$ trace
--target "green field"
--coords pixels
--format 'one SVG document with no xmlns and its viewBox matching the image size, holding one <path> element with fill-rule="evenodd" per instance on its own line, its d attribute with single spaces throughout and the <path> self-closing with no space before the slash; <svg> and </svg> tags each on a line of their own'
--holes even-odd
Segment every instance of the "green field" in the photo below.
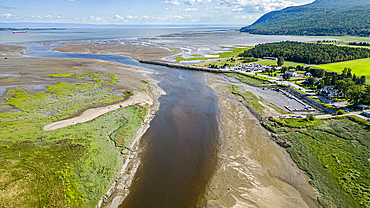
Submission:
<svg viewBox="0 0 370 208">
<path fill-rule="evenodd" d="M 201 60 L 217 59 L 219 59 L 234 56 L 238 55 L 244 51 L 249 49 L 253 47 L 224 47 L 222 48 L 227 48 L 231 50 L 232 51 L 227 51 L 216 54 L 207 54 L 210 55 L 218 55 L 218 57 L 206 57 L 196 54 L 191 55 L 196 57 L 192 58 L 183 59 L 181 55 L 175 58 L 177 62 L 184 61 Z"/>
<path fill-rule="evenodd" d="M 255 62 L 259 64 L 270 65 L 276 65 L 277 67 L 277 61 L 275 60 L 263 60 L 261 61 Z M 304 65 L 303 63 L 292 62 L 288 61 L 284 61 L 284 65 L 282 65 L 288 67 L 290 66 L 295 67 L 299 65 L 301 66 L 305 66 Z"/>
<path fill-rule="evenodd" d="M 117 173 L 122 157 L 119 153 L 123 147 L 128 145 L 134 134 L 147 114 L 148 107 L 132 106 L 110 112 L 90 121 L 47 132 L 43 130 L 44 126 L 52 122 L 64 119 L 77 114 L 85 109 L 127 99 L 131 95 L 125 92 L 109 89 L 108 86 L 112 86 L 120 80 L 113 74 L 99 73 L 89 73 L 80 75 L 72 75 L 70 79 L 84 79 L 85 83 L 72 83 L 62 82 L 54 85 L 48 86 L 47 90 L 31 93 L 27 88 L 18 88 L 7 92 L 10 97 L 3 105 L 10 105 L 18 111 L 12 112 L 0 113 L 0 172 L 1 176 L 0 183 L 0 207 L 94 207 L 109 187 Z M 68 74 L 58 74 L 51 77 L 60 76 L 64 77 Z"/>
<path fill-rule="evenodd" d="M 261 115 L 263 114 L 263 110 L 266 108 L 261 104 L 259 103 L 263 101 L 263 99 L 259 98 L 252 93 L 248 91 L 244 92 L 242 92 L 238 91 L 239 86 L 235 85 L 232 85 L 232 93 L 241 97 L 246 101 L 247 101 L 249 105 Z"/>
<path fill-rule="evenodd" d="M 252 78 L 257 76 L 255 75 L 243 75 L 236 73 L 225 73 L 226 76 L 230 77 L 234 77 L 240 81 L 244 83 L 249 84 L 255 86 L 267 86 L 265 85 L 270 83 L 267 81 L 263 81 L 263 82 L 259 80 Z"/>
<path fill-rule="evenodd" d="M 342 62 L 333 63 L 320 65 L 316 65 L 316 67 L 324 69 L 329 71 L 333 71 L 338 73 L 342 73 L 342 70 L 347 67 L 352 69 L 352 74 L 356 74 L 356 76 L 366 76 L 368 82 L 370 79 L 370 58 L 365 58 L 367 59 L 360 59 Z"/>
<path fill-rule="evenodd" d="M 272 122 L 263 123 L 263 126 L 267 129 L 274 132 L 296 132 L 291 134 L 281 135 L 281 139 L 290 141 L 291 146 L 287 150 L 300 169 L 304 170 L 311 179 L 310 183 L 319 190 L 322 195 L 318 198 L 319 203 L 325 207 L 370 207 L 370 164 L 368 159 L 370 152 L 370 132 L 367 126 L 363 125 L 366 121 L 356 118 L 356 122 L 351 121 L 346 117 L 340 117 L 336 119 L 318 120 L 308 121 L 304 119 L 271 119 Z"/>
</svg>

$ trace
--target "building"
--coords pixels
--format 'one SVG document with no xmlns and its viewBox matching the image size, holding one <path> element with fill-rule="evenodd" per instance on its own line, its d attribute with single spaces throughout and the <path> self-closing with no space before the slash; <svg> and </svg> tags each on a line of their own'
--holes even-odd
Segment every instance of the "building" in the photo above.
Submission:
<svg viewBox="0 0 370 208">
<path fill-rule="evenodd" d="M 263 59 L 268 60 L 278 60 L 278 58 L 274 57 L 263 57 Z"/>
<path fill-rule="evenodd" d="M 370 117 L 370 111 L 364 111 L 366 110 L 362 111 L 362 113 L 361 114 L 367 117 Z"/>
<path fill-rule="evenodd" d="M 285 74 L 290 74 L 291 77 L 300 76 L 298 75 L 300 74 L 295 71 L 286 71 Z"/>
<path fill-rule="evenodd" d="M 338 91 L 333 88 L 335 87 L 331 86 L 327 86 L 323 87 L 321 90 L 320 88 L 319 94 L 322 95 L 330 97 L 331 96 L 336 96 L 338 95 Z"/>
</svg>

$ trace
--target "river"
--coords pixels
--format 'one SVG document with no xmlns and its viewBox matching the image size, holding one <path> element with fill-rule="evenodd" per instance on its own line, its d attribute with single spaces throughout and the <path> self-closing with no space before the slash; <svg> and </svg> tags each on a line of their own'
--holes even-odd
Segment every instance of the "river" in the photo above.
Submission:
<svg viewBox="0 0 370 208">
<path fill-rule="evenodd" d="M 142 150 L 139 156 L 141 163 L 134 177 L 129 194 L 122 203 L 120 207 L 194 207 L 198 205 L 205 205 L 205 196 L 212 176 L 216 170 L 218 161 L 217 156 L 217 144 L 221 134 L 219 128 L 218 117 L 220 113 L 218 100 L 212 89 L 207 85 L 205 73 L 144 64 L 138 62 L 129 57 L 111 55 L 66 53 L 51 52 L 49 47 L 44 46 L 38 42 L 30 42 L 23 45 L 30 48 L 23 54 L 34 57 L 63 58 L 94 59 L 103 60 L 145 68 L 155 73 L 146 75 L 159 81 L 159 85 L 167 94 L 159 98 L 160 107 L 149 128 L 142 138 L 139 145 Z M 250 40 L 251 36 L 240 35 L 252 44 L 269 41 L 267 36 L 261 41 L 257 35 L 255 40 Z M 182 48 L 182 43 L 178 37 L 163 37 L 169 41 L 178 41 L 175 44 Z M 288 38 L 271 36 L 274 41 Z M 225 39 L 223 34 L 219 34 L 216 39 L 221 40 Z M 198 47 L 204 47 L 205 41 L 203 43 L 198 37 L 197 41 L 202 44 Z M 207 43 L 208 47 L 216 43 L 212 42 Z M 228 45 L 232 39 L 226 39 Z"/>
<path fill-rule="evenodd" d="M 45 46 L 29 43 L 29 49 L 24 55 L 39 57 L 97 59 L 104 60 L 146 68 L 157 72 L 153 74 L 147 74 L 152 78 L 159 81 L 159 85 L 167 94 L 159 98 L 160 108 L 151 122 L 151 126 L 141 139 L 140 147 L 146 149 L 139 155 L 141 163 L 134 177 L 130 192 L 120 207 L 195 207 L 203 202 L 209 180 L 215 170 L 217 162 L 217 154 L 216 149 L 219 132 L 217 123 L 218 107 L 216 96 L 206 83 L 206 74 L 197 72 L 176 69 L 165 67 L 142 64 L 128 57 L 109 55 L 83 54 L 50 52 L 46 50 L 40 50 Z"/>
</svg>

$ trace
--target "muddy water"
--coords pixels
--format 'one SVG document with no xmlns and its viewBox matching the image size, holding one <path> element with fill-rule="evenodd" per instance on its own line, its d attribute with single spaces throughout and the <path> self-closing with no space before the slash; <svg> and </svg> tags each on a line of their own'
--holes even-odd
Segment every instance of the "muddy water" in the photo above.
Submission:
<svg viewBox="0 0 370 208">
<path fill-rule="evenodd" d="M 167 73 L 154 78 L 162 80 L 167 80 L 158 85 L 166 91 L 167 95 L 160 98 L 161 107 L 156 116 L 151 123 L 151 126 L 141 140 L 141 146 L 145 146 L 145 149 L 140 156 L 142 164 L 137 171 L 130 189 L 130 193 L 125 199 L 120 207 L 196 207 L 197 204 L 204 204 L 201 199 L 205 194 L 205 188 L 216 166 L 216 144 L 218 133 L 216 116 L 217 112 L 217 102 L 212 91 L 207 86 L 204 79 L 206 75 L 196 72 L 172 70 Z"/>
</svg>

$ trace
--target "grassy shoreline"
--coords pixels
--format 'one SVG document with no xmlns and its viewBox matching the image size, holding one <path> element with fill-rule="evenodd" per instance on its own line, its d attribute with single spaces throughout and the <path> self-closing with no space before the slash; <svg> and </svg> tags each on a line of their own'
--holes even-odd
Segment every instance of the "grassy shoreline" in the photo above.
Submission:
<svg viewBox="0 0 370 208">
<path fill-rule="evenodd" d="M 64 82 L 49 86 L 47 90 L 30 94 L 26 88 L 17 88 L 8 92 L 10 97 L 4 105 L 11 105 L 20 110 L 20 112 L 8 112 L 0 114 L 0 131 L 2 136 L 0 156 L 0 171 L 4 177 L 0 182 L 0 188 L 5 191 L 1 193 L 0 206 L 9 207 L 58 207 L 62 206 L 79 207 L 88 207 L 95 206 L 102 196 L 110 186 L 112 180 L 116 177 L 122 158 L 120 153 L 123 147 L 129 144 L 134 134 L 140 126 L 147 114 L 148 109 L 135 105 L 110 112 L 88 122 L 74 125 L 48 132 L 43 131 L 42 127 L 54 120 L 58 120 L 66 118 L 82 109 L 94 104 L 103 105 L 122 100 L 123 92 L 103 87 L 114 85 L 120 81 L 113 74 L 89 73 L 74 77 L 89 80 L 89 82 L 72 84 Z M 47 113 L 52 110 L 58 113 L 52 115 Z M 75 104 L 71 107 L 68 103 Z M 61 75 L 53 75 L 57 77 Z"/>
<path fill-rule="evenodd" d="M 368 127 L 359 122 L 355 122 L 348 118 L 344 117 L 339 118 L 325 119 L 310 121 L 303 119 L 274 119 L 263 124 L 266 129 L 275 133 L 281 134 L 280 138 L 289 142 L 291 146 L 287 150 L 298 167 L 306 172 L 308 176 L 312 179 L 310 183 L 319 190 L 322 195 L 318 199 L 319 203 L 324 207 L 366 207 L 370 206 L 370 175 L 368 170 L 370 170 L 369 158 L 370 144 L 368 138 L 370 134 Z"/>
</svg>

